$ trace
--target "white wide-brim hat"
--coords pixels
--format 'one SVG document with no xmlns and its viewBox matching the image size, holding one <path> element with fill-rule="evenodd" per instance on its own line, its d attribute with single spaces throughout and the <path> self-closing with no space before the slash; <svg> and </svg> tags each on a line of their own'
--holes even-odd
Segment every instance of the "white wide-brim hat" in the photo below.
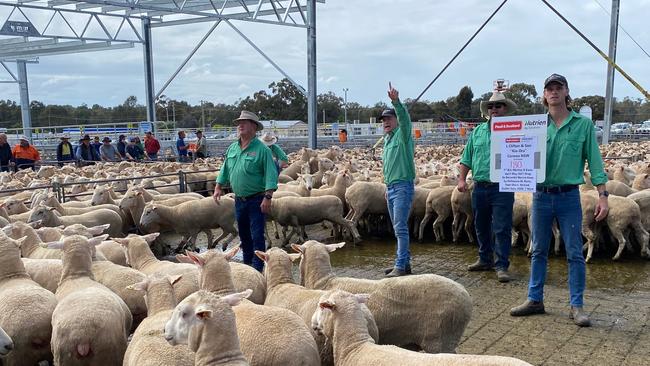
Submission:
<svg viewBox="0 0 650 366">
<path fill-rule="evenodd" d="M 498 92 L 494 92 L 488 101 L 481 101 L 480 106 L 480 110 L 482 115 L 489 118 L 489 114 L 487 110 L 487 105 L 491 103 L 501 103 L 505 104 L 508 108 L 509 113 L 513 112 L 517 107 L 516 103 L 509 99 L 505 97 L 504 93 Z"/>
<path fill-rule="evenodd" d="M 243 110 L 242 110 L 240 114 L 239 118 L 235 119 L 234 122 L 238 122 L 244 120 L 248 120 L 254 122 L 257 126 L 257 131 L 259 131 L 263 129 L 263 124 L 259 121 L 259 117 L 255 114 L 251 112 Z"/>
<path fill-rule="evenodd" d="M 259 138 L 266 146 L 270 146 L 276 143 L 278 139 L 277 137 L 272 134 L 268 132 L 266 133 L 265 133 L 260 137 Z"/>
</svg>

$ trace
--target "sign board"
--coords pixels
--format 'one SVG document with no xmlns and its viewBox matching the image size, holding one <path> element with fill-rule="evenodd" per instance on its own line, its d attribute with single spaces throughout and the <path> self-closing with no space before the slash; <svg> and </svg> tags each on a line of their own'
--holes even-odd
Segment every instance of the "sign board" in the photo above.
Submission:
<svg viewBox="0 0 650 366">
<path fill-rule="evenodd" d="M 590 119 L 592 119 L 592 108 L 589 106 L 585 105 L 579 108 L 579 114 L 583 115 L 589 118 Z"/>
<path fill-rule="evenodd" d="M 140 122 L 139 125 L 139 133 L 142 134 L 146 133 L 147 132 L 153 132 L 153 123 L 149 122 Z"/>
<path fill-rule="evenodd" d="M 495 182 L 500 182 L 500 191 L 531 191 L 535 189 L 535 184 L 544 182 L 546 166 L 546 142 L 548 118 L 546 114 L 536 115 L 493 117 L 491 121 L 490 181 Z"/>
<path fill-rule="evenodd" d="M 17 21 L 7 20 L 0 30 L 0 35 L 19 36 L 29 36 L 36 37 L 41 35 L 32 24 L 28 21 Z"/>
</svg>

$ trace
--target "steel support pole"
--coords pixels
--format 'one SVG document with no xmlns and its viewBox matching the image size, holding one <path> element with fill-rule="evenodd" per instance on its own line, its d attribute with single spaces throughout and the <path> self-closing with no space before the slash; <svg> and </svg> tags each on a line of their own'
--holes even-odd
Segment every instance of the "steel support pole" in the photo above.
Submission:
<svg viewBox="0 0 650 366">
<path fill-rule="evenodd" d="M 17 60 L 17 66 L 18 82 L 19 86 L 20 96 L 21 113 L 23 129 L 23 134 L 28 137 L 31 142 L 32 132 L 32 128 L 30 112 L 30 105 L 28 84 L 26 64 L 26 60 Z"/>
<path fill-rule="evenodd" d="M 316 49 L 316 0 L 308 0 L 308 28 L 307 32 L 308 50 L 308 130 L 308 146 L 313 149 L 317 148 L 317 90 Z"/>
<path fill-rule="evenodd" d="M 613 94 L 615 70 L 612 64 L 608 62 L 607 75 L 606 92 L 605 101 L 604 120 L 602 144 L 606 145 L 609 141 L 611 123 L 613 112 Z M 617 39 L 619 15 L 619 8 L 620 0 L 612 0 L 611 22 L 610 29 L 610 35 L 609 52 L 608 56 L 614 63 L 616 60 L 616 55 Z"/>
<path fill-rule="evenodd" d="M 156 122 L 155 98 L 153 64 L 153 55 L 151 31 L 151 19 L 146 17 L 142 21 L 143 45 L 143 57 L 144 65 L 145 83 L 146 91 L 145 95 L 146 99 L 147 115 L 147 121 L 152 122 Z"/>
</svg>

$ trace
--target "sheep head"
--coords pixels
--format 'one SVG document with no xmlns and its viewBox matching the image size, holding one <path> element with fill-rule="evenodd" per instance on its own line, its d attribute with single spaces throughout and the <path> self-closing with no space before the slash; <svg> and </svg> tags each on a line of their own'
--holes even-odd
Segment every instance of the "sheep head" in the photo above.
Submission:
<svg viewBox="0 0 650 366">
<path fill-rule="evenodd" d="M 340 290 L 325 293 L 320 299 L 318 307 L 314 313 L 311 320 L 311 326 L 314 331 L 320 335 L 324 335 L 331 339 L 333 334 L 333 317 L 339 314 L 352 312 L 356 311 L 361 313 L 360 304 L 364 304 L 368 302 L 369 294 L 352 294 L 348 292 Z"/>
</svg>

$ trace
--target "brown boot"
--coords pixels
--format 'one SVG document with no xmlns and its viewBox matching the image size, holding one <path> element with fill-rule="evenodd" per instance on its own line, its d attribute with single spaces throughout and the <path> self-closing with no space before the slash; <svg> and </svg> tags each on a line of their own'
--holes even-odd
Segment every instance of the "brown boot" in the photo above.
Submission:
<svg viewBox="0 0 650 366">
<path fill-rule="evenodd" d="M 511 278 L 507 270 L 498 269 L 496 272 L 497 277 L 498 281 L 502 283 L 506 283 L 511 281 Z"/>
<path fill-rule="evenodd" d="M 493 270 L 493 265 L 488 263 L 483 262 L 479 259 L 474 263 L 468 266 L 468 271 L 489 271 Z"/>
<path fill-rule="evenodd" d="M 527 300 L 522 304 L 510 310 L 510 316 L 525 316 L 537 314 L 544 314 L 545 312 L 544 306 L 543 302 L 539 302 Z"/>
</svg>

